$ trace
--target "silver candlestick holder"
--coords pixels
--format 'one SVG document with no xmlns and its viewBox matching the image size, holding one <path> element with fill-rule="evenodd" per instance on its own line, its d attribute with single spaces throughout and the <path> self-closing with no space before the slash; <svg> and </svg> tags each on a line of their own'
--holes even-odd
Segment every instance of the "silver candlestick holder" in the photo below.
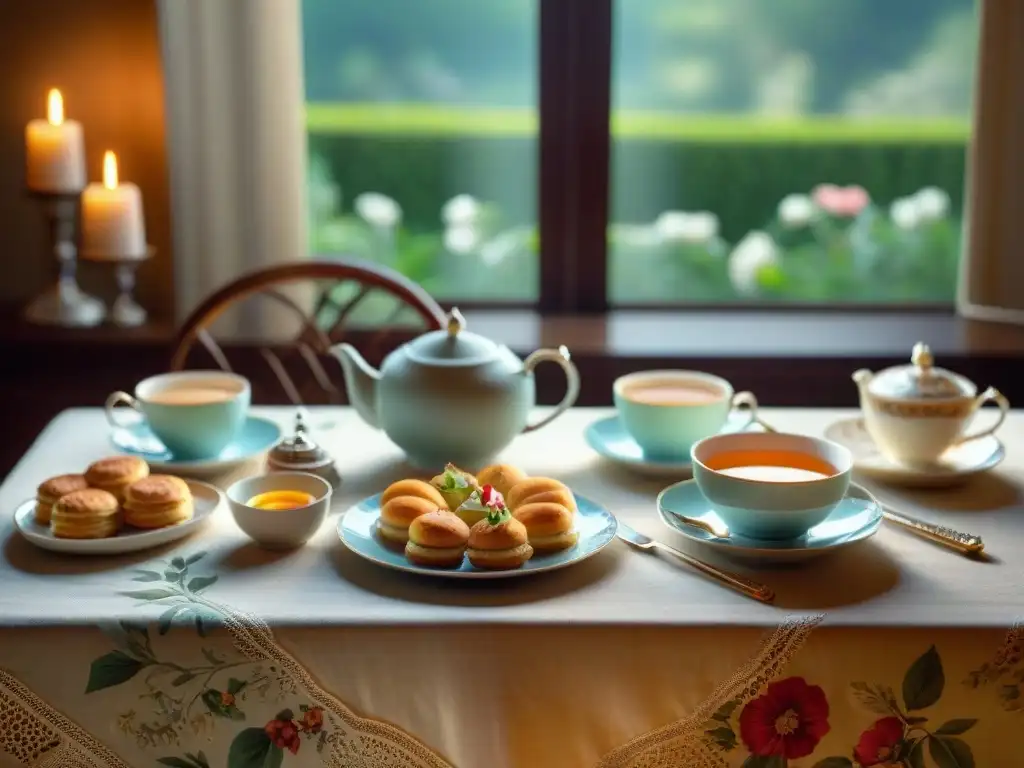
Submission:
<svg viewBox="0 0 1024 768">
<path fill-rule="evenodd" d="M 27 320 L 32 323 L 68 327 L 89 327 L 99 325 L 105 318 L 105 308 L 102 301 L 83 292 L 77 282 L 77 253 L 75 231 L 80 192 L 66 193 L 54 193 L 29 190 L 29 196 L 39 201 L 48 220 L 52 252 L 58 263 L 58 274 L 56 282 L 27 306 L 24 313 Z"/>
<path fill-rule="evenodd" d="M 105 264 L 113 267 L 118 294 L 111 306 L 107 316 L 110 323 L 119 327 L 136 327 L 145 323 L 148 317 L 145 309 L 136 302 L 133 296 L 136 284 L 136 274 L 140 265 L 151 258 L 155 253 L 155 246 L 149 245 L 144 254 L 132 256 L 103 254 L 88 252 L 83 252 L 81 258 L 99 264 Z"/>
</svg>

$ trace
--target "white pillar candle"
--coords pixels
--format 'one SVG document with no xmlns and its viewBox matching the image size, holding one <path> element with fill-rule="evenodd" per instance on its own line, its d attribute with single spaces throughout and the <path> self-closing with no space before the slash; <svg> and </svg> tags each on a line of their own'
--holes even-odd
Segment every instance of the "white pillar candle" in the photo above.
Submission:
<svg viewBox="0 0 1024 768">
<path fill-rule="evenodd" d="M 30 121 L 26 127 L 26 185 L 34 191 L 57 193 L 78 193 L 85 186 L 86 176 L 83 130 L 79 121 L 64 120 L 63 99 L 57 88 L 49 91 L 47 120 L 37 119 Z"/>
<path fill-rule="evenodd" d="M 119 184 L 116 155 L 109 151 L 104 155 L 103 183 L 90 183 L 82 194 L 82 256 L 96 259 L 145 257 L 147 248 L 141 194 L 137 185 L 130 183 Z"/>
</svg>

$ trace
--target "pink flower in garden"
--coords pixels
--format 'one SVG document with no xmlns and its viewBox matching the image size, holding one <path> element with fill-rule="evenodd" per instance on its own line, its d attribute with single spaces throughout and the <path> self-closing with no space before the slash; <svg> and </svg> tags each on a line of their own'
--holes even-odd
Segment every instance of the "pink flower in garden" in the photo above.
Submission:
<svg viewBox="0 0 1024 768">
<path fill-rule="evenodd" d="M 827 213 L 837 217 L 852 218 L 861 213 L 870 203 L 870 198 L 867 192 L 863 187 L 856 185 L 844 187 L 832 184 L 822 184 L 814 188 L 812 192 L 812 199 L 816 205 Z"/>
</svg>

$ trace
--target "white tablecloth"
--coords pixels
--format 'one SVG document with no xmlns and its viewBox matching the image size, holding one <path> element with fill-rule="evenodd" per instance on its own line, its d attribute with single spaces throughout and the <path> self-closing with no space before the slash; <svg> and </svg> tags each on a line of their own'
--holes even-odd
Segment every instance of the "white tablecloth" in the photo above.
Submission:
<svg viewBox="0 0 1024 768">
<path fill-rule="evenodd" d="M 248 542 L 224 509 L 202 532 L 165 550 L 109 559 L 67 558 L 38 551 L 14 534 L 9 517 L 1 522 L 0 667 L 8 671 L 8 701 L 23 686 L 135 766 L 185 753 L 190 739 L 207 739 L 184 721 L 178 737 L 152 745 L 141 721 L 159 724 L 161 713 L 148 714 L 153 693 L 141 674 L 86 694 L 91 663 L 125 642 L 95 629 L 114 620 L 154 621 L 166 608 L 122 594 L 147 585 L 132 582 L 133 569 L 205 551 L 191 572 L 219 576 L 205 594 L 211 613 L 221 608 L 243 624 L 251 613 L 274 631 L 259 659 L 284 651 L 306 671 L 297 684 L 308 705 L 332 693 L 334 733 L 362 732 L 336 712 L 350 711 L 394 725 L 453 765 L 534 768 L 621 765 L 738 765 L 765 745 L 743 737 L 739 717 L 769 709 L 788 691 L 764 685 L 796 677 L 826 692 L 830 725 L 810 757 L 790 755 L 789 765 L 814 766 L 824 757 L 850 756 L 861 735 L 885 714 L 863 689 L 892 688 L 900 697 L 928 682 L 926 714 L 937 729 L 942 719 L 978 719 L 963 735 L 932 733 L 941 753 L 968 742 L 978 766 L 1015 764 L 1013 697 L 1016 637 L 1006 635 L 1024 613 L 1024 413 L 1014 412 L 1001 433 L 1009 456 L 999 469 L 956 490 L 910 492 L 873 488 L 884 501 L 910 514 L 982 535 L 992 556 L 985 564 L 958 557 L 886 525 L 867 542 L 806 566 L 757 573 L 778 592 L 776 606 L 762 606 L 711 583 L 672 561 L 636 553 L 617 542 L 596 558 L 560 573 L 501 583 L 447 583 L 384 571 L 349 554 L 337 541 L 334 516 L 307 547 L 292 553 L 266 553 Z M 633 527 L 712 560 L 708 553 L 688 547 L 658 522 L 652 501 L 664 482 L 639 478 L 599 460 L 585 445 L 582 429 L 605 410 L 574 409 L 549 427 L 518 439 L 503 458 L 529 471 L 560 477 L 579 493 L 602 502 Z M 111 450 L 101 412 L 81 409 L 65 412 L 52 422 L 0 488 L 0 507 L 12 511 L 47 476 L 79 469 Z M 334 425 L 317 436 L 336 457 L 345 481 L 336 497 L 335 514 L 408 472 L 385 437 L 364 427 L 348 409 L 319 409 L 311 421 Z M 202 670 L 179 686 L 203 685 L 208 666 L 218 686 L 219 667 L 204 659 L 200 645 L 217 641 L 227 659 L 240 634 L 222 630 L 206 641 L 185 628 L 161 636 L 153 626 L 151 643 L 176 666 Z M 782 429 L 817 434 L 846 411 L 766 410 L 765 417 Z M 218 735 L 205 749 L 210 765 L 227 765 L 230 739 Z M 705 728 L 717 705 L 733 699 L 734 714 Z M 218 712 L 212 718 L 220 735 L 241 722 Z M 288 761 L 305 761 L 330 752 L 304 747 Z M 293 413 L 286 409 L 256 409 L 287 425 Z M 617 752 L 626 743 L 664 726 L 670 730 Z M 908 751 L 920 736 L 908 729 L 903 742 Z M 941 659 L 937 684 L 932 645 Z M 776 764 L 753 762 L 747 768 L 776 768 Z M 731 731 L 739 746 L 726 749 Z"/>
</svg>

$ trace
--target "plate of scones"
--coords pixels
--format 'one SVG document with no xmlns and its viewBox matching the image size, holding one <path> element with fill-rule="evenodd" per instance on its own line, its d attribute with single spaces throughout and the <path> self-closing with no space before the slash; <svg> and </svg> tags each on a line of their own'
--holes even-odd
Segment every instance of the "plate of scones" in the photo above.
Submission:
<svg viewBox="0 0 1024 768">
<path fill-rule="evenodd" d="M 146 461 L 132 456 L 114 456 L 96 461 L 81 474 L 65 474 L 49 478 L 38 486 L 36 498 L 22 503 L 14 512 L 15 526 L 29 542 L 44 549 L 63 553 L 89 555 L 113 555 L 137 551 L 171 542 L 187 536 L 212 515 L 221 502 L 221 493 L 211 485 L 170 475 L 152 474 Z"/>
<path fill-rule="evenodd" d="M 504 578 L 543 572 L 565 567 L 593 556 L 613 540 L 618 526 L 615 517 L 603 506 L 577 495 L 555 478 L 530 476 L 515 466 L 504 464 L 488 466 L 475 475 L 450 464 L 432 480 L 403 479 L 393 483 L 382 492 L 351 507 L 337 522 L 341 541 L 356 554 L 379 565 L 407 572 L 454 578 Z"/>
</svg>

